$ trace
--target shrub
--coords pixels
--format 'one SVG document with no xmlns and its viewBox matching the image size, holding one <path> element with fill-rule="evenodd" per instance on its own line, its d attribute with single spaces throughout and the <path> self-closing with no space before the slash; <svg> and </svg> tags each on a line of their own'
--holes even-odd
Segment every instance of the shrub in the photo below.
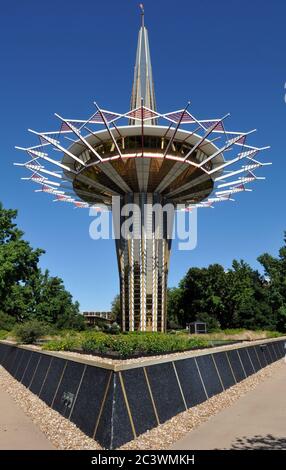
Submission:
<svg viewBox="0 0 286 470">
<path fill-rule="evenodd" d="M 275 338 L 285 335 L 285 333 L 281 333 L 277 331 L 266 331 L 266 338 Z"/>
<path fill-rule="evenodd" d="M 232 329 L 224 329 L 223 332 L 225 335 L 234 335 L 242 333 L 246 331 L 244 328 L 234 328 Z"/>
<path fill-rule="evenodd" d="M 77 332 L 73 330 L 62 330 L 58 332 L 57 336 L 43 345 L 43 349 L 48 350 L 58 350 L 65 351 L 77 349 L 81 349 L 81 343 L 83 339 L 86 332 Z"/>
<path fill-rule="evenodd" d="M 39 321 L 35 319 L 24 323 L 16 325 L 13 331 L 16 338 L 19 342 L 26 344 L 33 344 L 42 336 L 47 333 L 48 329 L 46 325 Z"/>
<path fill-rule="evenodd" d="M 182 351 L 207 346 L 207 342 L 203 339 L 199 338 L 191 338 L 184 335 L 172 335 L 161 333 L 137 333 L 117 334 L 116 336 L 112 336 L 102 333 L 95 334 L 85 339 L 82 343 L 82 350 L 88 353 L 95 352 L 105 353 L 112 351 L 116 352 L 123 358 L 134 355 L 147 354 L 159 354 L 177 351 Z"/>
<path fill-rule="evenodd" d="M 88 353 L 97 351 L 101 353 L 105 353 L 106 352 L 110 349 L 112 349 L 112 341 L 113 337 L 105 333 L 97 332 L 99 333 L 95 333 L 88 335 L 86 335 L 86 339 L 84 339 L 81 345 L 81 346 L 83 350 L 84 351 Z"/>
<path fill-rule="evenodd" d="M 206 312 L 202 312 L 196 316 L 196 321 L 205 322 L 207 327 L 207 331 L 210 332 L 221 329 L 220 328 L 220 324 L 218 320 L 214 317 Z"/>
<path fill-rule="evenodd" d="M 99 332 L 102 331 L 101 327 L 97 325 L 94 326 L 90 328 L 90 329 L 95 332 Z"/>
<path fill-rule="evenodd" d="M 43 345 L 43 349 L 45 350 L 56 351 L 67 351 L 80 348 L 81 344 L 81 342 L 76 338 L 65 338 L 57 340 L 52 340 Z"/>
<path fill-rule="evenodd" d="M 111 323 L 113 324 L 104 323 L 103 328 L 102 328 L 104 332 L 111 334 L 119 334 L 120 330 L 120 326 L 115 322 Z"/>
<path fill-rule="evenodd" d="M 181 328 L 180 324 L 176 320 L 170 319 L 167 324 L 168 329 L 173 330 L 177 330 Z"/>
<path fill-rule="evenodd" d="M 83 331 L 87 329 L 87 326 L 84 318 L 82 314 L 71 314 L 69 315 L 64 316 L 59 316 L 59 317 L 55 325 L 57 329 L 68 329 L 76 331 Z"/>
<path fill-rule="evenodd" d="M 195 348 L 202 348 L 208 345 L 207 341 L 203 338 L 191 337 L 189 335 L 177 333 L 175 334 L 168 334 L 152 332 L 138 332 L 118 333 L 118 329 L 114 325 L 114 328 L 117 334 L 108 334 L 104 332 L 98 332 L 93 330 L 89 330 L 81 333 L 74 333 L 66 332 L 66 334 L 45 344 L 43 348 L 49 350 L 69 350 L 81 348 L 85 353 L 101 353 L 103 354 L 113 352 L 117 353 L 120 357 L 125 358 L 130 356 L 146 354 L 162 354 L 177 351 L 183 351 Z"/>
<path fill-rule="evenodd" d="M 4 340 L 6 339 L 8 335 L 8 331 L 4 330 L 1 329 L 0 332 L 0 340 Z"/>
<path fill-rule="evenodd" d="M 12 330 L 16 322 L 15 318 L 1 311 L 0 312 L 0 330 L 4 330 L 8 331 Z"/>
</svg>

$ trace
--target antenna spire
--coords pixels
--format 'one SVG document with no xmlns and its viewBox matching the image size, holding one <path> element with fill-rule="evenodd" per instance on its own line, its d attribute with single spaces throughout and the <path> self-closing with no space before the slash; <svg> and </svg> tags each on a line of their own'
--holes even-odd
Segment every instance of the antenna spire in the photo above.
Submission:
<svg viewBox="0 0 286 470">
<path fill-rule="evenodd" d="M 144 17 L 145 13 L 144 8 L 144 4 L 142 3 L 140 3 L 139 6 L 141 10 L 141 16 L 142 26 L 144 29 Z"/>
<path fill-rule="evenodd" d="M 141 12 L 142 24 L 139 31 L 137 49 L 135 66 L 130 108 L 132 110 L 142 107 L 142 99 L 143 97 L 144 106 L 152 110 L 156 111 L 156 104 L 154 86 L 148 37 L 148 32 L 144 24 L 144 6 L 142 2 L 139 5 Z M 156 121 L 154 118 L 144 122 L 149 125 L 155 125 Z M 130 119 L 129 125 L 136 125 L 136 121 Z"/>
</svg>

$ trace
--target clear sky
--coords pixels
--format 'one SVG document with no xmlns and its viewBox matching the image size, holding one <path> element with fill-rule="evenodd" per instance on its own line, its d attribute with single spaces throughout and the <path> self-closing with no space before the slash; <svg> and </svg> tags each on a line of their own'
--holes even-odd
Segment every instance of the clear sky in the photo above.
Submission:
<svg viewBox="0 0 286 470">
<path fill-rule="evenodd" d="M 24 171 L 11 166 L 13 161 L 24 161 L 24 154 L 13 149 L 15 145 L 29 146 L 36 142 L 26 129 L 45 130 L 54 129 L 57 122 L 53 112 L 69 117 L 88 116 L 94 111 L 92 103 L 95 99 L 101 107 L 125 113 L 129 105 L 138 30 L 140 19 L 137 0 L 76 0 L 22 1 L 11 0 L 1 5 L 0 33 L 1 171 L 0 199 L 6 207 L 19 208 L 18 223 L 34 247 L 44 248 L 46 252 L 41 261 L 42 267 L 63 278 L 66 286 L 80 303 L 82 309 L 109 309 L 111 300 L 119 290 L 115 249 L 113 240 L 94 241 L 89 238 L 90 217 L 87 210 L 75 210 L 68 204 L 52 203 L 51 195 L 34 193 L 32 184 L 20 181 Z M 183 108 L 190 98 L 192 104 L 190 110 L 201 119 L 221 117 L 230 111 L 229 127 L 235 130 L 247 131 L 255 128 L 259 129 L 250 141 L 257 146 L 271 145 L 271 150 L 259 155 L 265 161 L 273 160 L 273 165 L 258 171 L 268 179 L 253 185 L 254 192 L 237 194 L 235 203 L 220 203 L 213 209 L 200 209 L 198 216 L 198 246 L 194 251 L 179 252 L 174 242 L 171 260 L 169 286 L 175 286 L 190 266 L 204 266 L 217 262 L 228 268 L 234 258 L 244 259 L 257 268 L 256 256 L 266 251 L 275 254 L 282 244 L 283 232 L 286 228 L 285 213 L 285 138 L 286 110 L 284 85 L 286 80 L 285 35 L 286 2 L 282 0 L 267 2 L 259 0 L 201 0 L 197 2 L 190 0 L 145 0 L 145 11 L 150 43 L 158 109 L 165 112 Z"/>
</svg>

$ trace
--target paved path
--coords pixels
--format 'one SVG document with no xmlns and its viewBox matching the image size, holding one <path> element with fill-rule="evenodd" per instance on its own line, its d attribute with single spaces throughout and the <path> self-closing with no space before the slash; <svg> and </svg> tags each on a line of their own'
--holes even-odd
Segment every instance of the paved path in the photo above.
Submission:
<svg viewBox="0 0 286 470">
<path fill-rule="evenodd" d="M 271 376 L 228 408 L 223 410 L 193 431 L 189 433 L 182 439 L 173 445 L 173 449 L 179 449 L 183 450 L 188 449 L 198 450 L 205 449 L 282 449 L 286 450 L 286 363 Z"/>
<path fill-rule="evenodd" d="M 52 445 L 41 431 L 13 400 L 8 393 L 0 389 L 0 450 L 51 450 L 55 448 Z"/>
</svg>

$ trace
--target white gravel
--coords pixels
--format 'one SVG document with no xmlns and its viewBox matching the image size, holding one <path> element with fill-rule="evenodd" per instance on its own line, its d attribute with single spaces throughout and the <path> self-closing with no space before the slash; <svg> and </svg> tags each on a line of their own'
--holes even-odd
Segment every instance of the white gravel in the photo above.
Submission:
<svg viewBox="0 0 286 470">
<path fill-rule="evenodd" d="M 9 393 L 17 404 L 26 414 L 40 429 L 47 437 L 52 444 L 59 450 L 100 450 L 101 446 L 95 441 L 87 436 L 74 424 L 64 418 L 57 412 L 48 407 L 44 402 L 31 392 L 23 385 L 16 380 L 0 365 L 0 388 Z"/>
</svg>

